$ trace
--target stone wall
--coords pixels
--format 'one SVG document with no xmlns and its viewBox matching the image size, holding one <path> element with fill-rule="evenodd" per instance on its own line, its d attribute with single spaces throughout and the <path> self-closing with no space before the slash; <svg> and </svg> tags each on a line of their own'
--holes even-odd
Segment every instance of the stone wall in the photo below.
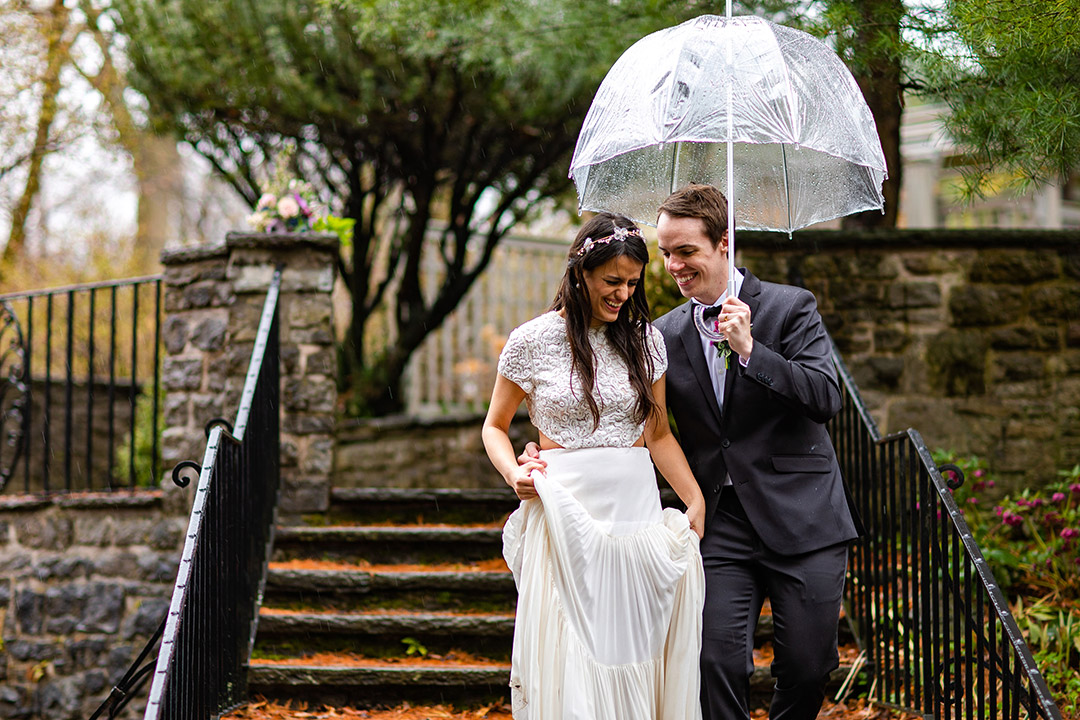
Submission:
<svg viewBox="0 0 1080 720">
<path fill-rule="evenodd" d="M 282 490 L 280 511 L 289 514 L 326 510 L 333 460 L 333 435 L 337 398 L 332 293 L 336 276 L 338 237 L 312 234 L 231 234 L 221 247 L 165 253 L 165 309 L 162 383 L 166 393 L 164 404 L 163 460 L 169 467 L 182 460 L 200 461 L 206 440 L 204 425 L 214 417 L 234 418 L 251 355 L 267 290 L 277 265 L 284 266 L 278 308 L 280 331 L 282 426 Z"/>
<path fill-rule="evenodd" d="M 338 427 L 335 455 L 335 487 L 473 488 L 506 488 L 505 482 L 488 460 L 481 438 L 483 415 L 461 414 L 434 418 L 416 419 L 401 417 L 341 420 Z M 510 436 L 515 448 L 520 450 L 530 440 L 536 440 L 537 434 L 524 413 L 516 417 L 510 428 Z"/>
<path fill-rule="evenodd" d="M 790 241 L 785 234 L 741 233 L 737 260 L 763 279 L 802 285 L 815 293 L 823 316 L 867 404 L 884 433 L 916 428 L 930 447 L 980 455 L 1014 487 L 1051 481 L 1057 470 L 1080 463 L 1080 231 L 954 231 L 930 230 L 882 233 L 800 232 Z"/>
<path fill-rule="evenodd" d="M 29 496 L 0 498 L 0 718 L 39 718 L 43 720 L 82 720 L 89 716 L 138 655 L 166 613 L 186 528 L 186 505 L 167 500 L 161 490 L 99 496 L 86 495 L 45 499 Z"/>
</svg>

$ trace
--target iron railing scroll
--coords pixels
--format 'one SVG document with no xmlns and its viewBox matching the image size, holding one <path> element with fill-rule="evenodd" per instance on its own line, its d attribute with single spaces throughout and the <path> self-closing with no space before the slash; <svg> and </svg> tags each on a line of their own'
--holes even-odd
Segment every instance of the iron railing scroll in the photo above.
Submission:
<svg viewBox="0 0 1080 720">
<path fill-rule="evenodd" d="M 144 716 L 145 720 L 210 720 L 246 701 L 246 678 L 269 557 L 279 483 L 279 404 L 280 386 L 277 301 L 281 272 L 280 267 L 274 275 L 265 303 L 235 423 L 230 431 L 227 423 L 216 419 L 208 425 L 208 441 L 200 470 L 186 538 Z"/>
<path fill-rule="evenodd" d="M 0 491 L 38 495 L 158 487 L 159 441 L 162 276 L 151 276 L 0 295 L 0 410 L 3 414 L 0 443 Z"/>
<path fill-rule="evenodd" d="M 969 720 L 987 718 L 1061 720 L 1061 716 L 990 568 L 975 541 L 946 481 L 918 432 L 914 430 L 881 436 L 838 352 L 833 351 L 844 398 L 843 408 L 829 426 L 840 464 L 867 532 L 852 548 L 844 605 L 866 656 L 873 697 L 883 704 L 943 720 Z M 955 487 L 963 480 L 958 468 L 951 467 Z"/>
</svg>

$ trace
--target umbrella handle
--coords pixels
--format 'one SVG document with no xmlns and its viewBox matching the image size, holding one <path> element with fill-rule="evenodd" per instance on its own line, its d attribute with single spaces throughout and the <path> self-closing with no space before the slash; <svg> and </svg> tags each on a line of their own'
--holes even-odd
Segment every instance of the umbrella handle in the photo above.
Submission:
<svg viewBox="0 0 1080 720">
<path fill-rule="evenodd" d="M 708 326 L 710 325 L 704 318 L 705 307 L 698 303 L 694 303 L 692 308 L 693 320 L 696 327 L 699 333 L 711 341 L 716 342 L 726 339 L 724 334 L 717 331 L 713 328 Z"/>
</svg>

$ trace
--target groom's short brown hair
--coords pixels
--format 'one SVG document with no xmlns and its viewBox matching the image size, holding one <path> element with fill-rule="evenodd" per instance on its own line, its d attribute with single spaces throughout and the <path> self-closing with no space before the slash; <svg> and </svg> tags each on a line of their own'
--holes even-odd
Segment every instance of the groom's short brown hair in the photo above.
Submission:
<svg viewBox="0 0 1080 720">
<path fill-rule="evenodd" d="M 716 188 L 710 185 L 692 183 L 672 193 L 659 208 L 658 215 L 665 213 L 673 217 L 682 217 L 699 218 L 703 221 L 706 234 L 714 248 L 720 244 L 727 229 L 728 221 L 728 205 L 726 197 Z"/>
</svg>

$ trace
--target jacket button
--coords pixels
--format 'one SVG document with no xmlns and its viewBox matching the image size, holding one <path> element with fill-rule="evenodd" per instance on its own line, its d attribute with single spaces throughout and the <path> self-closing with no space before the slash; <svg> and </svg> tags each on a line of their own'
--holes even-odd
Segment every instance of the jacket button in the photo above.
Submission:
<svg viewBox="0 0 1080 720">
<path fill-rule="evenodd" d="M 730 440 L 726 438 L 724 438 L 721 442 L 721 447 L 725 449 L 729 448 L 730 446 Z"/>
<path fill-rule="evenodd" d="M 718 494 L 721 490 L 721 486 L 719 485 L 715 485 L 713 489 L 714 494 Z"/>
</svg>

